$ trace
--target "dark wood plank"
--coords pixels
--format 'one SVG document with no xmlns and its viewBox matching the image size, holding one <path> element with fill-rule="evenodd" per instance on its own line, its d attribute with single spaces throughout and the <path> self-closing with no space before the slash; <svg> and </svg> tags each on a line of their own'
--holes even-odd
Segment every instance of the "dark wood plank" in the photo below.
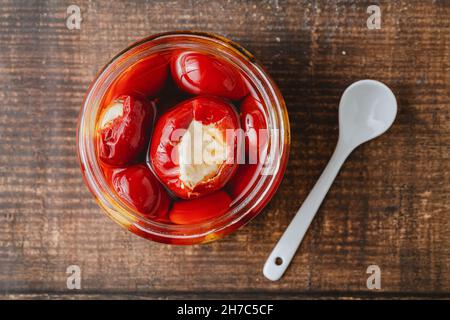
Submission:
<svg viewBox="0 0 450 320">
<path fill-rule="evenodd" d="M 80 31 L 65 28 L 67 1 L 24 1 L 8 0 L 0 3 L 0 297 L 87 297 L 91 295 L 130 297 L 207 297 L 215 294 L 264 297 L 375 297 L 379 294 L 394 297 L 448 296 L 450 292 L 449 252 L 450 184 L 450 18 L 450 3 L 446 1 L 409 1 L 381 2 L 382 30 L 366 29 L 367 3 L 358 1 L 129 1 L 120 2 L 76 0 L 84 15 Z M 98 70 L 117 52 L 136 40 L 150 34 L 175 29 L 193 29 L 218 33 L 242 44 L 264 63 L 282 90 L 288 106 L 292 131 L 292 151 L 285 178 L 277 194 L 263 213 L 243 229 L 215 243 L 190 247 L 173 247 L 145 241 L 121 229 L 103 215 L 83 183 L 76 159 L 75 133 L 78 111 L 88 86 Z M 261 275 L 264 260 L 320 174 L 332 152 L 337 139 L 337 108 L 340 95 L 348 84 L 362 78 L 377 78 L 392 87 L 398 97 L 399 113 L 395 124 L 387 134 L 361 147 L 352 154 L 329 193 L 288 272 L 281 282 L 271 283 Z M 82 267 L 82 290 L 76 294 L 66 289 L 66 267 L 72 263 Z M 373 293 L 366 288 L 366 267 L 376 263 L 382 268 L 382 291 Z"/>
</svg>

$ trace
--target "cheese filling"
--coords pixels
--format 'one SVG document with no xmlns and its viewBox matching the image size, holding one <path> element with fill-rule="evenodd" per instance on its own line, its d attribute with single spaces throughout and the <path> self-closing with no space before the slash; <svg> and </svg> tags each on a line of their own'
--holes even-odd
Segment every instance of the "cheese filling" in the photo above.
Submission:
<svg viewBox="0 0 450 320">
<path fill-rule="evenodd" d="M 179 178 L 186 188 L 192 189 L 201 182 L 212 178 L 218 174 L 222 164 L 227 160 L 227 152 L 226 143 L 224 142 L 222 133 L 214 124 L 204 125 L 200 121 L 193 120 L 190 124 L 186 132 L 182 137 L 178 147 L 180 174 Z"/>
<path fill-rule="evenodd" d="M 100 124 L 100 128 L 102 129 L 106 127 L 108 125 L 115 119 L 119 117 L 123 116 L 123 102 L 121 101 L 117 101 L 115 102 L 114 102 L 109 106 L 107 108 L 103 113 Z"/>
</svg>

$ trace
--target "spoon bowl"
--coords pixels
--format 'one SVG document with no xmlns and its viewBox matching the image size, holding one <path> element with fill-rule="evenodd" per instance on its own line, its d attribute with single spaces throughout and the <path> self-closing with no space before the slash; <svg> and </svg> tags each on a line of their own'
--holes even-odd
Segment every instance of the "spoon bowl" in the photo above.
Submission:
<svg viewBox="0 0 450 320">
<path fill-rule="evenodd" d="M 395 119 L 397 111 L 397 105 L 395 97 L 391 90 L 381 82 L 373 80 L 361 80 L 350 85 L 344 92 L 340 101 L 339 108 L 339 129 L 341 142 L 348 146 L 353 148 L 382 134 L 391 126 Z"/>
</svg>

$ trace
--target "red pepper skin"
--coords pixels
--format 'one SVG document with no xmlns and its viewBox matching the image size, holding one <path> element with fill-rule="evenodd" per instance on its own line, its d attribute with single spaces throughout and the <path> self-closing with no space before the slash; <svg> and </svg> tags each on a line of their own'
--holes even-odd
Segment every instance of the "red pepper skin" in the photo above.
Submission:
<svg viewBox="0 0 450 320">
<path fill-rule="evenodd" d="M 256 164 L 241 164 L 238 169 L 235 175 L 229 182 L 227 185 L 227 189 L 231 195 L 235 200 L 240 198 L 246 194 L 251 190 L 253 185 L 256 181 L 258 177 L 257 172 L 262 169 L 262 165 Z"/>
<path fill-rule="evenodd" d="M 184 51 L 174 54 L 171 64 L 171 72 L 174 80 L 180 89 L 188 93 L 196 95 L 205 94 L 214 95 L 233 100 L 239 100 L 246 96 L 248 92 L 246 83 L 241 73 L 234 67 L 224 60 L 207 54 L 190 51 Z"/>
<path fill-rule="evenodd" d="M 262 170 L 267 152 L 268 136 L 268 131 L 259 131 L 267 128 L 266 122 L 261 103 L 255 96 L 249 95 L 242 101 L 240 108 L 240 117 L 241 125 L 245 133 L 246 164 L 241 164 L 235 175 L 226 186 L 233 198 L 240 198 L 249 192 L 256 181 L 258 177 L 258 173 Z"/>
<path fill-rule="evenodd" d="M 165 86 L 168 76 L 169 71 L 168 62 L 166 58 L 160 55 L 155 55 L 143 59 L 131 66 L 119 77 L 114 81 L 106 93 L 103 101 L 107 105 L 114 99 L 123 95 L 134 94 L 141 95 L 148 98 L 155 98 L 158 94 Z"/>
<path fill-rule="evenodd" d="M 181 200 L 174 203 L 169 213 L 169 219 L 176 224 L 193 224 L 207 221 L 213 218 L 221 215 L 227 212 L 232 201 L 229 195 L 223 191 L 219 191 L 200 198 L 188 200 Z"/>
<path fill-rule="evenodd" d="M 231 157 L 236 154 L 237 146 L 237 139 L 228 142 L 227 148 L 234 151 L 227 154 L 232 155 L 226 162 L 221 165 L 220 170 L 216 176 L 206 181 L 201 182 L 191 189 L 184 185 L 180 178 L 180 169 L 178 163 L 178 152 L 176 148 L 182 137 L 178 134 L 180 129 L 187 129 L 193 120 L 199 121 L 204 125 L 215 124 L 218 129 L 222 132 L 224 141 L 226 141 L 226 130 L 231 129 L 235 130 L 240 128 L 239 118 L 232 105 L 220 98 L 211 96 L 199 96 L 182 102 L 161 116 L 156 125 L 152 137 L 150 152 L 150 159 L 153 168 L 162 183 L 177 196 L 184 199 L 192 199 L 218 190 L 222 188 L 234 174 L 238 164 Z"/>
<path fill-rule="evenodd" d="M 264 161 L 267 149 L 268 136 L 266 120 L 262 107 L 262 104 L 259 99 L 249 94 L 242 102 L 240 108 L 240 117 L 241 125 L 245 133 L 245 148 L 247 156 L 247 163 L 254 164 Z"/>
<path fill-rule="evenodd" d="M 148 218 L 156 218 L 165 216 L 167 214 L 170 204 L 170 197 L 163 187 L 147 166 L 143 165 L 135 165 L 122 169 L 116 169 L 112 170 L 111 179 L 111 185 L 115 191 L 124 203 L 144 216 Z"/>
<path fill-rule="evenodd" d="M 144 155 L 148 144 L 155 115 L 155 101 L 149 101 L 131 96 L 120 96 L 116 101 L 121 101 L 123 108 L 123 114 L 113 120 L 103 128 L 98 127 L 98 148 L 99 158 L 105 163 L 112 166 L 123 166 L 134 162 Z M 102 114 L 99 121 L 101 123 Z"/>
</svg>

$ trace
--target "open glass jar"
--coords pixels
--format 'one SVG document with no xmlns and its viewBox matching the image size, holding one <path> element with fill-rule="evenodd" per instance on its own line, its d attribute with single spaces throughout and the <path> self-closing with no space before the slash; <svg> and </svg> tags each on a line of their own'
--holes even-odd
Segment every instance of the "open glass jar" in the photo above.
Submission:
<svg viewBox="0 0 450 320">
<path fill-rule="evenodd" d="M 77 136 L 79 160 L 84 180 L 99 204 L 114 221 L 136 234 L 145 238 L 163 243 L 178 244 L 191 244 L 209 242 L 231 232 L 246 223 L 260 212 L 273 196 L 282 179 L 287 162 L 290 144 L 289 120 L 283 98 L 276 85 L 267 73 L 248 51 L 237 44 L 226 39 L 209 33 L 189 32 L 171 32 L 151 36 L 136 43 L 121 52 L 106 65 L 93 82 L 90 87 L 80 113 Z M 105 174 L 98 152 L 96 141 L 99 119 L 105 100 L 116 80 L 134 65 L 143 59 L 156 55 L 167 56 L 187 50 L 218 57 L 240 72 L 243 76 L 251 94 L 258 98 L 267 128 L 266 150 L 257 171 L 251 178 L 246 180 L 238 171 L 234 178 L 238 184 L 244 181 L 245 185 L 238 194 L 234 194 L 226 212 L 200 222 L 179 224 L 163 220 L 157 220 L 146 217 L 123 201 L 113 189 Z M 148 152 L 145 165 L 152 167 L 152 163 Z M 172 197 L 172 201 L 177 201 L 176 197 Z M 234 103 L 239 105 L 242 101 Z M 227 185 L 224 189 L 229 190 Z"/>
</svg>

